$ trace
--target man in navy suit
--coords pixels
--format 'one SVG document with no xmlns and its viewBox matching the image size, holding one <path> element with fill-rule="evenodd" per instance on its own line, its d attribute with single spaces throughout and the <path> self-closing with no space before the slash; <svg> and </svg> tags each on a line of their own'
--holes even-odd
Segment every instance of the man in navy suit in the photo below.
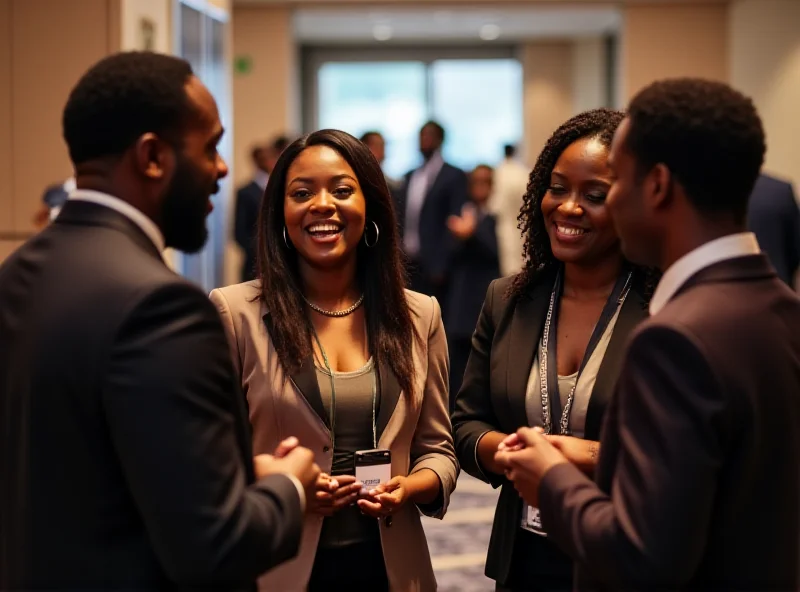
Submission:
<svg viewBox="0 0 800 592">
<path fill-rule="evenodd" d="M 397 200 L 397 212 L 403 240 L 403 247 L 409 262 L 410 280 L 410 289 L 437 297 L 442 304 L 446 295 L 447 283 L 446 269 L 448 261 L 448 243 L 447 220 L 452 215 L 460 215 L 463 206 L 467 200 L 467 176 L 463 171 L 443 161 L 441 150 L 445 137 L 443 126 L 430 120 L 420 130 L 420 148 L 424 161 L 420 167 L 406 174 L 403 185 Z"/>
<path fill-rule="evenodd" d="M 794 279 L 800 263 L 800 210 L 791 184 L 762 173 L 757 180 L 750 197 L 747 219 L 749 228 L 754 233 L 763 252 L 767 254 L 779 277 L 790 286 L 794 286 Z"/>
</svg>

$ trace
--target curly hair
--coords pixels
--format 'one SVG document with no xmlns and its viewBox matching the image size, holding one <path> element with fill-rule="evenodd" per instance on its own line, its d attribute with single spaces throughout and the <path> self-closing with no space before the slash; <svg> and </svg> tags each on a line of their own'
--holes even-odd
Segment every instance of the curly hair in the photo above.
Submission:
<svg viewBox="0 0 800 592">
<path fill-rule="evenodd" d="M 99 61 L 84 74 L 69 95 L 62 117 L 63 134 L 72 162 L 76 166 L 90 160 L 121 155 L 143 134 L 151 132 L 176 145 L 180 144 L 180 135 L 192 109 L 185 87 L 193 73 L 190 64 L 181 58 L 149 52 L 123 52 L 111 55 Z"/>
<path fill-rule="evenodd" d="M 637 172 L 640 177 L 657 163 L 664 164 L 685 190 L 688 198 L 697 210 L 708 215 L 732 214 L 739 224 L 745 220 L 749 197 L 763 163 L 766 146 L 762 123 L 751 100 L 724 83 L 694 78 L 678 78 L 658 81 L 641 90 L 631 101 L 629 109 L 629 126 L 625 146 L 637 161 Z"/>
</svg>

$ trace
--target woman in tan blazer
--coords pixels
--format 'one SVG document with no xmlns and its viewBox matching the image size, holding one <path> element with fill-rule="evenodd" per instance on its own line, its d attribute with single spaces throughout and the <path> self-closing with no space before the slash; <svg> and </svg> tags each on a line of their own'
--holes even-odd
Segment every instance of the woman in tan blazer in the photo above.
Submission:
<svg viewBox="0 0 800 592">
<path fill-rule="evenodd" d="M 448 412 L 448 355 L 439 305 L 434 298 L 404 290 L 404 275 L 391 197 L 379 165 L 364 144 L 343 132 L 325 129 L 299 139 L 285 150 L 270 177 L 261 208 L 258 234 L 259 280 L 213 291 L 211 296 L 223 319 L 249 407 L 255 454 L 272 451 L 287 436 L 297 436 L 303 445 L 313 450 L 322 472 L 314 499 L 310 499 L 300 552 L 296 558 L 261 577 L 261 589 L 288 591 L 366 587 L 371 590 L 426 591 L 437 589 L 419 513 L 442 518 L 458 475 Z M 354 451 L 382 448 L 391 450 L 391 480 L 369 491 L 354 479 Z"/>
</svg>

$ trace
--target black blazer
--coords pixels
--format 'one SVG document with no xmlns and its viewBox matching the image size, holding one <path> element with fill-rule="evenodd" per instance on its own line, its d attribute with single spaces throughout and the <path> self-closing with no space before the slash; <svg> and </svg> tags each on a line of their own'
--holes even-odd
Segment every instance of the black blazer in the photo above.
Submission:
<svg viewBox="0 0 800 592">
<path fill-rule="evenodd" d="M 241 282 L 249 281 L 256 278 L 257 250 L 257 227 L 259 212 L 263 189 L 254 181 L 242 187 L 237 192 L 234 226 L 234 235 L 237 243 L 243 251 L 244 258 L 241 271 Z"/>
<path fill-rule="evenodd" d="M 781 279 L 789 285 L 793 287 L 794 277 L 800 265 L 800 211 L 791 184 L 763 174 L 758 179 L 751 194 L 748 209 L 748 225 L 755 234 L 762 251 L 766 253 Z"/>
<path fill-rule="evenodd" d="M 468 198 L 466 174 L 460 169 L 445 163 L 427 192 L 420 212 L 419 223 L 420 250 L 416 257 L 422 272 L 427 276 L 445 275 L 449 252 L 447 246 L 448 235 L 446 222 L 449 215 L 460 215 L 462 207 Z M 406 173 L 402 190 L 396 196 L 396 212 L 401 235 L 404 236 L 407 195 L 412 172 Z"/>
<path fill-rule="evenodd" d="M 712 590 L 799 590 L 800 505 L 800 300 L 777 276 L 763 254 L 724 261 L 699 271 L 660 312 L 641 324 L 631 336 L 619 382 L 607 414 L 595 483 L 569 465 L 558 465 L 545 475 L 539 489 L 542 520 L 553 541 L 575 558 L 580 569 L 578 589 L 629 590 L 633 589 Z"/>
<path fill-rule="evenodd" d="M 156 247 L 132 221 L 110 209 L 87 202 L 69 201 L 55 222 L 11 255 L 0 267 L 0 534 L 0 589 L 174 589 L 202 585 L 231 589 L 250 588 L 260 573 L 297 554 L 303 517 L 297 491 L 289 478 L 280 474 L 255 482 L 249 426 L 219 315 L 204 293 L 167 269 Z"/>
<path fill-rule="evenodd" d="M 504 297 L 515 276 L 499 279 L 491 283 L 474 335 L 472 350 L 452 418 L 457 458 L 466 472 L 496 487 L 502 486 L 494 521 L 486 565 L 486 575 L 504 586 L 511 573 L 513 551 L 520 529 L 522 503 L 516 489 L 504 476 L 485 473 L 476 458 L 476 446 L 481 436 L 488 431 L 496 430 L 508 434 L 528 424 L 525 403 L 526 387 L 541 336 L 551 293 L 555 282 L 555 269 L 541 271 L 529 292 L 512 302 Z M 637 278 L 620 312 L 591 396 L 585 424 L 585 438 L 599 440 L 602 420 L 622 362 L 624 345 L 635 325 L 647 316 L 641 281 Z M 533 546 L 525 560 L 534 563 L 533 570 L 546 574 L 560 575 L 558 569 L 569 569 L 564 554 L 545 538 L 533 535 Z"/>
<path fill-rule="evenodd" d="M 484 297 L 491 282 L 500 276 L 500 269 L 495 216 L 487 213 L 480 218 L 474 234 L 463 242 L 450 235 L 451 246 L 449 267 L 450 285 L 447 294 L 446 317 L 444 321 L 448 337 L 470 338 L 474 330 L 483 304 Z"/>
</svg>

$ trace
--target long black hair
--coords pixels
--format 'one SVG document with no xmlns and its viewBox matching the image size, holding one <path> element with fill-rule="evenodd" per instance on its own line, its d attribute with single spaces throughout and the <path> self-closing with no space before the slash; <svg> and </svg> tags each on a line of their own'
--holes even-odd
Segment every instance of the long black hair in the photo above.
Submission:
<svg viewBox="0 0 800 592">
<path fill-rule="evenodd" d="M 302 137 L 289 145 L 281 155 L 269 177 L 259 216 L 257 245 L 258 273 L 261 281 L 260 296 L 272 318 L 271 338 L 283 366 L 290 373 L 299 369 L 305 359 L 312 354 L 311 322 L 306 313 L 298 267 L 297 252 L 284 243 L 284 203 L 288 169 L 301 152 L 309 147 L 323 145 L 332 148 L 352 167 L 366 201 L 366 231 L 371 241 L 375 223 L 380 231 L 377 243 L 369 249 L 362 239 L 357 248 L 357 279 L 363 289 L 369 348 L 376 361 L 388 365 L 395 374 L 401 387 L 409 396 L 413 394 L 413 375 L 412 345 L 415 339 L 421 339 L 415 329 L 404 291 L 406 280 L 392 198 L 380 165 L 366 146 L 351 135 L 338 130 L 321 130 Z"/>
<path fill-rule="evenodd" d="M 615 132 L 626 115 L 622 112 L 605 108 L 600 108 L 581 113 L 569 119 L 556 130 L 546 143 L 531 172 L 518 219 L 520 231 L 524 237 L 523 255 L 525 261 L 522 270 L 515 278 L 507 293 L 511 297 L 516 297 L 528 290 L 538 274 L 559 264 L 553 253 L 541 207 L 541 203 L 551 183 L 551 174 L 559 158 L 566 148 L 578 140 L 590 138 L 597 139 L 605 148 L 610 148 Z M 657 273 L 648 268 L 634 267 L 638 281 L 644 284 L 645 295 L 649 297 L 657 280 Z"/>
</svg>

